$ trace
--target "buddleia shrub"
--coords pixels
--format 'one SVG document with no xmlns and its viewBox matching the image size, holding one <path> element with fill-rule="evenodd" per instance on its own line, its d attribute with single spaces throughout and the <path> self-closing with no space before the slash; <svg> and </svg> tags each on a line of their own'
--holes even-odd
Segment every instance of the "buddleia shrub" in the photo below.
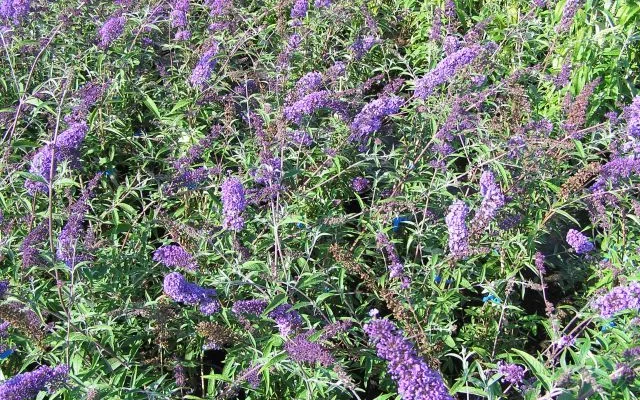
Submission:
<svg viewBox="0 0 640 400">
<path fill-rule="evenodd" d="M 0 399 L 62 398 L 67 399 L 352 399 L 535 399 L 635 398 L 638 393 L 640 201 L 637 188 L 640 169 L 640 98 L 638 94 L 638 6 L 630 3 L 521 1 L 473 3 L 296 1 L 49 2 L 6 0 L 0 1 L 0 127 Z"/>
</svg>

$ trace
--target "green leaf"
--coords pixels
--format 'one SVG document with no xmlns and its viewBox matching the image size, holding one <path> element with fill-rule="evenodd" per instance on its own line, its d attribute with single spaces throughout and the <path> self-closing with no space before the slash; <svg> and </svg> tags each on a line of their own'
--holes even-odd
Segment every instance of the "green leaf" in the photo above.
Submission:
<svg viewBox="0 0 640 400">
<path fill-rule="evenodd" d="M 515 353 L 519 355 L 527 365 L 532 374 L 537 377 L 547 391 L 551 389 L 552 385 L 552 381 L 551 376 L 548 375 L 548 371 L 546 367 L 539 361 L 535 358 L 529 354 L 521 350 L 516 349 L 512 349 Z"/>
<path fill-rule="evenodd" d="M 268 313 L 277 307 L 287 302 L 287 295 L 286 293 L 282 293 L 275 296 L 269 305 L 264 311 L 263 314 L 267 314 Z"/>
<path fill-rule="evenodd" d="M 156 118 L 160 119 L 161 115 L 158 108 L 156 104 L 147 94 L 143 94 L 144 96 L 144 104 L 153 112 L 156 117 Z"/>
</svg>

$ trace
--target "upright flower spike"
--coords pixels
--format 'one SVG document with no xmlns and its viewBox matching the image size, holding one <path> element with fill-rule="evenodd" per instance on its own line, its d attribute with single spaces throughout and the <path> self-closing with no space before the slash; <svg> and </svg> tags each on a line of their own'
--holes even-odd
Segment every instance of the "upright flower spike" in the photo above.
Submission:
<svg viewBox="0 0 640 400">
<path fill-rule="evenodd" d="M 111 43 L 120 37 L 124 31 L 126 20 L 125 16 L 114 16 L 107 20 L 104 24 L 99 31 L 99 44 L 101 48 L 105 49 L 109 47 Z"/>
<path fill-rule="evenodd" d="M 380 319 L 374 319 L 364 326 L 364 331 L 368 336 L 371 343 L 375 345 L 377 355 L 388 362 L 388 371 L 393 379 L 398 385 L 398 392 L 404 400 L 453 400 L 448 391 L 439 373 L 429 368 L 428 364 L 418 355 L 412 343 L 403 337 L 403 332 L 388 320 Z"/>
<path fill-rule="evenodd" d="M 54 155 L 54 148 L 50 145 L 45 145 L 32 157 L 29 172 L 40 177 L 46 182 L 37 181 L 29 179 L 25 179 L 25 187 L 30 195 L 34 195 L 39 192 L 45 194 L 48 190 L 48 183 L 55 178 L 57 165 Z"/>
<path fill-rule="evenodd" d="M 624 109 L 624 117 L 627 123 L 627 128 L 629 137 L 637 139 L 640 139 L 640 95 L 637 95 L 633 100 L 631 104 Z"/>
<path fill-rule="evenodd" d="M 245 197 L 245 191 L 243 186 L 239 179 L 232 177 L 228 177 L 221 186 L 222 193 L 223 213 L 223 221 L 222 225 L 224 229 L 236 231 L 240 231 L 244 228 L 245 222 L 242 214 L 248 204 Z"/>
<path fill-rule="evenodd" d="M 362 37 L 358 36 L 353 43 L 351 47 L 354 54 L 354 60 L 360 60 L 377 44 L 381 42 L 381 40 L 373 36 L 370 35 Z"/>
<path fill-rule="evenodd" d="M 314 91 L 319 89 L 322 85 L 323 79 L 323 74 L 317 71 L 313 71 L 306 74 L 299 79 L 295 86 L 295 92 L 297 96 L 304 96 Z"/>
<path fill-rule="evenodd" d="M 294 310 L 290 304 L 285 303 L 277 307 L 268 314 L 268 317 L 275 321 L 282 336 L 287 336 L 302 326 L 302 316 L 295 310 Z"/>
<path fill-rule="evenodd" d="M 566 238 L 567 243 L 574 249 L 577 254 L 585 254 L 594 250 L 595 247 L 584 234 L 574 229 L 570 229 L 567 233 Z"/>
<path fill-rule="evenodd" d="M 524 368 L 516 364 L 509 364 L 499 360 L 498 364 L 498 372 L 504 376 L 501 379 L 502 382 L 513 385 L 515 387 L 520 387 L 524 380 L 525 372 Z"/>
<path fill-rule="evenodd" d="M 7 293 L 9 289 L 9 282 L 6 280 L 2 280 L 4 281 L 0 281 L 0 299 L 3 299 Z"/>
<path fill-rule="evenodd" d="M 192 72 L 190 79 L 191 84 L 196 87 L 202 88 L 210 77 L 213 70 L 217 62 L 216 57 L 219 51 L 219 43 L 214 41 L 208 47 L 199 60 Z"/>
<path fill-rule="evenodd" d="M 570 83 L 570 78 L 572 70 L 572 66 L 569 62 L 565 62 L 562 66 L 561 70 L 558 75 L 552 78 L 553 82 L 557 90 L 566 86 Z"/>
<path fill-rule="evenodd" d="M 442 17 L 442 10 L 439 8 L 435 8 L 434 10 L 431 29 L 430 32 L 430 39 L 435 42 L 440 42 L 442 39 L 442 32 L 443 28 Z"/>
<path fill-rule="evenodd" d="M 71 207 L 69 217 L 59 236 L 56 251 L 56 257 L 66 263 L 69 268 L 73 268 L 78 262 L 89 260 L 90 256 L 82 252 L 78 245 L 85 231 L 84 225 L 85 215 L 89 207 L 88 202 L 102 174 L 97 174 L 87 185 L 80 198 Z"/>
<path fill-rule="evenodd" d="M 178 28 L 180 32 L 184 31 L 188 23 L 187 18 L 187 14 L 189 10 L 190 6 L 189 0 L 176 0 L 172 5 L 172 10 L 170 14 L 171 26 L 174 28 Z"/>
<path fill-rule="evenodd" d="M 214 17 L 218 17 L 224 15 L 224 14 L 233 10 L 233 2 L 230 0 L 205 0 L 205 3 L 210 10 L 210 15 Z"/>
<path fill-rule="evenodd" d="M 354 178 L 351 183 L 351 187 L 352 187 L 354 191 L 360 193 L 364 191 L 369 187 L 370 181 L 365 177 L 360 177 L 360 176 Z"/>
<path fill-rule="evenodd" d="M 306 16 L 308 9 L 308 0 L 296 0 L 291 10 L 291 18 L 300 19 L 304 18 Z"/>
<path fill-rule="evenodd" d="M 290 142 L 298 146 L 309 147 L 314 144 L 313 139 L 309 133 L 302 130 L 292 130 L 288 135 Z"/>
<path fill-rule="evenodd" d="M 495 181 L 495 177 L 491 171 L 484 171 L 480 179 L 480 192 L 483 197 L 482 202 L 471 223 L 474 230 L 477 231 L 484 229 L 490 221 L 494 219 L 499 209 L 504 206 L 506 201 L 499 184 Z"/>
<path fill-rule="evenodd" d="M 48 231 L 46 222 L 42 222 L 31 230 L 24 239 L 20 247 L 20 251 L 22 252 L 22 267 L 25 269 L 35 266 L 39 266 L 44 264 L 44 261 L 38 248 L 38 245 L 42 243 L 47 239 Z"/>
<path fill-rule="evenodd" d="M 64 117 L 65 122 L 72 126 L 79 123 L 85 123 L 92 107 L 100 100 L 108 88 L 109 83 L 98 84 L 94 82 L 89 82 L 84 85 L 74 93 L 74 101 L 75 103 L 70 113 Z M 81 129 L 88 130 L 88 126 Z"/>
<path fill-rule="evenodd" d="M 57 137 L 55 142 L 56 150 L 56 160 L 60 162 L 67 160 L 72 168 L 79 168 L 79 161 L 80 147 L 84 140 L 89 129 L 87 123 L 83 121 L 73 123 Z"/>
<path fill-rule="evenodd" d="M 561 19 L 559 23 L 556 27 L 556 32 L 561 33 L 568 31 L 573 23 L 575 15 L 577 11 L 580 6 L 581 0 L 566 0 Z"/>
<path fill-rule="evenodd" d="M 585 133 L 581 131 L 587 119 L 587 111 L 590 98 L 594 92 L 595 88 L 599 85 L 600 79 L 598 78 L 593 81 L 585 85 L 579 94 L 573 100 L 568 93 L 563 105 L 566 116 L 566 120 L 559 126 L 575 139 L 581 139 L 584 134 Z"/>
<path fill-rule="evenodd" d="M 445 219 L 448 229 L 449 239 L 448 243 L 450 252 L 455 258 L 460 258 L 465 256 L 469 251 L 469 232 L 465 220 L 469 213 L 469 208 L 463 200 L 457 200 L 449 207 L 447 215 Z"/>
</svg>

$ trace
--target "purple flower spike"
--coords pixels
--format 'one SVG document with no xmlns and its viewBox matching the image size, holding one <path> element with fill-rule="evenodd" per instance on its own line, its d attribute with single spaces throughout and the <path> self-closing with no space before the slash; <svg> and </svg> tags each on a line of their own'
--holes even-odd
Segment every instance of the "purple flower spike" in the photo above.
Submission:
<svg viewBox="0 0 640 400">
<path fill-rule="evenodd" d="M 89 128 L 86 122 L 82 121 L 80 122 L 74 123 L 57 137 L 55 142 L 56 148 L 56 159 L 59 163 L 65 160 L 69 161 L 70 166 L 74 168 L 79 168 L 79 158 L 80 148 L 85 138 Z"/>
<path fill-rule="evenodd" d="M 447 215 L 445 219 L 448 228 L 449 238 L 449 249 L 452 255 L 456 258 L 464 257 L 469 252 L 469 232 L 465 220 L 469 212 L 469 207 L 461 200 L 457 200 L 449 207 Z"/>
<path fill-rule="evenodd" d="M 213 42 L 203 54 L 192 72 L 190 79 L 191 84 L 196 87 L 202 88 L 210 77 L 213 70 L 217 62 L 216 58 L 215 58 L 219 50 L 219 45 L 217 42 Z"/>
<path fill-rule="evenodd" d="M 352 180 L 351 186 L 356 192 L 360 193 L 367 189 L 370 183 L 370 182 L 367 178 L 363 177 L 357 177 Z"/>
<path fill-rule="evenodd" d="M 484 229 L 490 221 L 494 219 L 498 211 L 505 205 L 506 201 L 499 184 L 495 181 L 495 177 L 491 171 L 484 171 L 480 179 L 480 192 L 483 198 L 480 208 L 476 213 L 471 223 L 475 230 L 479 230 Z"/>
<path fill-rule="evenodd" d="M 352 134 L 349 137 L 349 141 L 364 144 L 367 140 L 370 134 L 378 130 L 382 125 L 382 121 L 384 117 L 397 113 L 404 102 L 404 100 L 396 96 L 385 97 L 375 100 L 364 106 L 360 113 L 355 117 L 351 127 Z"/>
<path fill-rule="evenodd" d="M 99 31 L 99 43 L 100 47 L 104 49 L 108 48 L 110 44 L 121 36 L 124 31 L 124 27 L 126 22 L 126 18 L 122 16 L 114 17 L 107 20 L 104 24 Z"/>
<path fill-rule="evenodd" d="M 479 45 L 472 45 L 474 46 L 465 47 L 451 54 L 445 58 L 431 71 L 421 78 L 416 81 L 415 86 L 415 96 L 420 99 L 425 99 L 433 94 L 434 90 L 439 86 L 451 80 L 458 71 L 472 62 L 482 53 L 483 48 Z"/>
<path fill-rule="evenodd" d="M 563 64 L 561 70 L 558 75 L 553 78 L 553 82 L 557 89 L 562 88 L 566 86 L 570 83 L 570 78 L 572 70 L 571 64 L 567 62 L 567 63 Z"/>
<path fill-rule="evenodd" d="M 299 363 L 305 363 L 314 365 L 318 363 L 326 367 L 332 365 L 335 361 L 330 352 L 319 343 L 309 341 L 309 337 L 313 332 L 311 331 L 300 334 L 293 339 L 285 343 L 285 350 L 293 360 Z"/>
<path fill-rule="evenodd" d="M 43 222 L 32 229 L 27 235 L 20 246 L 20 250 L 22 253 L 22 267 L 25 269 L 35 266 L 39 266 L 44 265 L 44 261 L 38 248 L 38 245 L 46 240 L 48 236 L 48 224 Z"/>
<path fill-rule="evenodd" d="M 286 336 L 297 329 L 302 326 L 302 318 L 296 310 L 293 310 L 290 304 L 286 303 L 278 306 L 269 312 L 267 316 L 275 321 L 279 329 L 281 335 Z M 238 316 L 242 320 L 244 320 L 243 315 L 252 315 L 257 316 L 261 315 L 268 306 L 268 302 L 263 300 L 240 300 L 235 302 L 232 308 L 232 312 Z"/>
<path fill-rule="evenodd" d="M 575 15 L 580 5 L 581 0 L 567 0 L 564 7 L 562 16 L 560 22 L 556 27 L 556 32 L 561 33 L 568 31 L 573 23 Z"/>
<path fill-rule="evenodd" d="M 25 16 L 29 13 L 31 1 L 29 0 L 2 0 L 0 3 L 0 15 L 1 19 L 11 20 L 15 24 L 19 24 Z"/>
<path fill-rule="evenodd" d="M 88 203 L 93 194 L 93 192 L 103 174 L 97 173 L 94 177 L 87 185 L 79 199 L 70 207 L 70 215 L 59 236 L 56 251 L 56 257 L 66 263 L 69 268 L 74 268 L 77 263 L 90 260 L 91 258 L 90 254 L 84 253 L 80 247 L 81 242 L 81 238 L 86 236 L 84 227 L 85 215 L 90 207 Z"/>
<path fill-rule="evenodd" d="M 355 60 L 359 60 L 363 58 L 371 49 L 375 45 L 381 42 L 381 40 L 373 36 L 367 36 L 363 37 L 357 37 L 351 47 L 353 51 Z"/>
<path fill-rule="evenodd" d="M 225 180 L 221 188 L 222 192 L 223 214 L 223 228 L 229 230 L 240 231 L 244 228 L 245 222 L 241 214 L 246 207 L 247 203 L 245 197 L 245 191 L 242 184 L 239 179 L 231 177 Z"/>
<path fill-rule="evenodd" d="M 627 122 L 628 135 L 633 138 L 640 139 L 640 95 L 635 97 L 630 105 L 624 109 L 624 116 Z"/>
<path fill-rule="evenodd" d="M 302 326 L 302 318 L 299 313 L 295 310 L 293 310 L 291 305 L 286 303 L 277 307 L 268 314 L 269 318 L 273 319 L 276 323 L 279 329 L 281 335 L 288 336 L 292 332 L 296 330 Z"/>
<path fill-rule="evenodd" d="M 402 331 L 391 322 L 387 320 L 374 319 L 364 326 L 364 331 L 369 337 L 370 342 L 376 345 L 376 352 L 378 356 L 388 362 L 388 370 L 391 376 L 398 384 L 398 392 L 404 400 L 452 400 L 444 383 L 439 373 L 429 368 L 426 362 L 419 356 L 411 342 L 404 338 Z"/>
<path fill-rule="evenodd" d="M 241 315 L 246 314 L 257 316 L 263 313 L 268 305 L 268 302 L 263 300 L 240 300 L 236 301 L 232 307 L 232 312 L 237 315 Z"/>
<path fill-rule="evenodd" d="M 315 72 L 310 72 L 301 77 L 296 84 L 295 89 L 297 95 L 302 96 L 306 95 L 318 89 L 322 86 L 323 78 L 323 74 L 313 71 Z"/>
<path fill-rule="evenodd" d="M 524 368 L 518 365 L 514 364 L 509 364 L 501 361 L 497 363 L 498 367 L 498 373 L 502 374 L 503 376 L 501 380 L 503 382 L 518 387 L 522 384 L 524 380 L 525 372 Z"/>
<path fill-rule="evenodd" d="M 304 116 L 313 114 L 316 111 L 323 108 L 329 109 L 339 114 L 344 118 L 347 116 L 346 105 L 342 102 L 334 98 L 334 96 L 331 92 L 324 90 L 321 91 L 313 92 L 303 97 L 299 100 L 290 105 L 285 107 L 283 111 L 284 116 L 288 121 L 300 124 Z"/>
<path fill-rule="evenodd" d="M 32 158 L 29 173 L 40 176 L 46 182 L 35 181 L 28 179 L 25 182 L 25 187 L 30 195 L 34 195 L 39 192 L 44 193 L 48 192 L 48 182 L 54 178 L 55 179 L 57 163 L 53 156 L 54 152 L 52 146 L 46 145 L 41 148 Z"/>
<path fill-rule="evenodd" d="M 5 280 L 4 281 L 0 281 L 0 299 L 4 298 L 8 291 L 9 287 L 9 282 Z"/>
<path fill-rule="evenodd" d="M 310 134 L 304 131 L 300 130 L 295 130 L 291 132 L 290 131 L 289 138 L 294 144 L 300 145 L 298 146 L 308 147 L 312 145 L 313 143 L 313 139 Z"/>
<path fill-rule="evenodd" d="M 205 0 L 205 4 L 209 7 L 211 16 L 221 16 L 230 11 L 232 11 L 233 4 L 231 0 Z"/>
<path fill-rule="evenodd" d="M 42 391 L 49 390 L 53 390 L 66 381 L 69 373 L 69 367 L 65 365 L 61 365 L 54 368 L 44 365 L 30 372 L 19 374 L 5 381 L 0 387 L 0 399 L 7 400 L 29 400 L 33 399 Z"/>
<path fill-rule="evenodd" d="M 596 248 L 589 240 L 585 235 L 578 231 L 571 228 L 567 233 L 566 238 L 567 243 L 574 249 L 577 254 L 584 254 L 592 251 Z"/>
<path fill-rule="evenodd" d="M 633 310 L 640 311 L 640 282 L 633 282 L 626 286 L 620 286 L 616 287 L 606 294 L 600 297 L 594 301 L 592 307 L 604 318 L 608 318 L 619 312 L 626 310 Z"/>
<path fill-rule="evenodd" d="M 187 252 L 179 245 L 169 245 L 158 248 L 154 253 L 153 260 L 161 263 L 168 267 L 178 267 L 193 271 L 198 268 L 196 261 L 192 255 Z"/>
<path fill-rule="evenodd" d="M 220 305 L 217 299 L 217 293 L 215 289 L 209 289 L 198 286 L 200 285 L 189 283 L 180 273 L 174 272 L 165 276 L 163 285 L 165 294 L 175 301 L 190 305 L 199 305 L 201 312 L 205 315 L 210 315 L 217 312 L 221 309 Z"/>
<path fill-rule="evenodd" d="M 402 282 L 402 287 L 407 288 L 410 282 L 408 278 L 404 276 L 404 265 L 401 260 L 394 246 L 391 242 L 386 234 L 382 233 L 378 233 L 376 236 L 377 247 L 383 252 L 388 259 L 390 263 L 389 267 L 390 274 L 390 278 L 401 278 L 403 283 Z"/>
<path fill-rule="evenodd" d="M 305 17 L 307 13 L 308 7 L 308 1 L 306 0 L 296 0 L 293 7 L 291 11 L 291 18 L 294 18 L 301 19 Z"/>
</svg>

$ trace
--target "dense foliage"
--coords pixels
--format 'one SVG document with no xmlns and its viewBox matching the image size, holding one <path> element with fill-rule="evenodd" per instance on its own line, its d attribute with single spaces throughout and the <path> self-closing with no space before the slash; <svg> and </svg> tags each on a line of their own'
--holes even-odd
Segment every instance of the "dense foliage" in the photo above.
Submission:
<svg viewBox="0 0 640 400">
<path fill-rule="evenodd" d="M 168 2 L 0 0 L 0 399 L 390 399 L 636 399 L 640 393 L 640 99 L 640 4 L 627 0 L 443 1 L 390 0 L 354 3 L 339 0 L 289 1 L 176 0 Z"/>
</svg>

